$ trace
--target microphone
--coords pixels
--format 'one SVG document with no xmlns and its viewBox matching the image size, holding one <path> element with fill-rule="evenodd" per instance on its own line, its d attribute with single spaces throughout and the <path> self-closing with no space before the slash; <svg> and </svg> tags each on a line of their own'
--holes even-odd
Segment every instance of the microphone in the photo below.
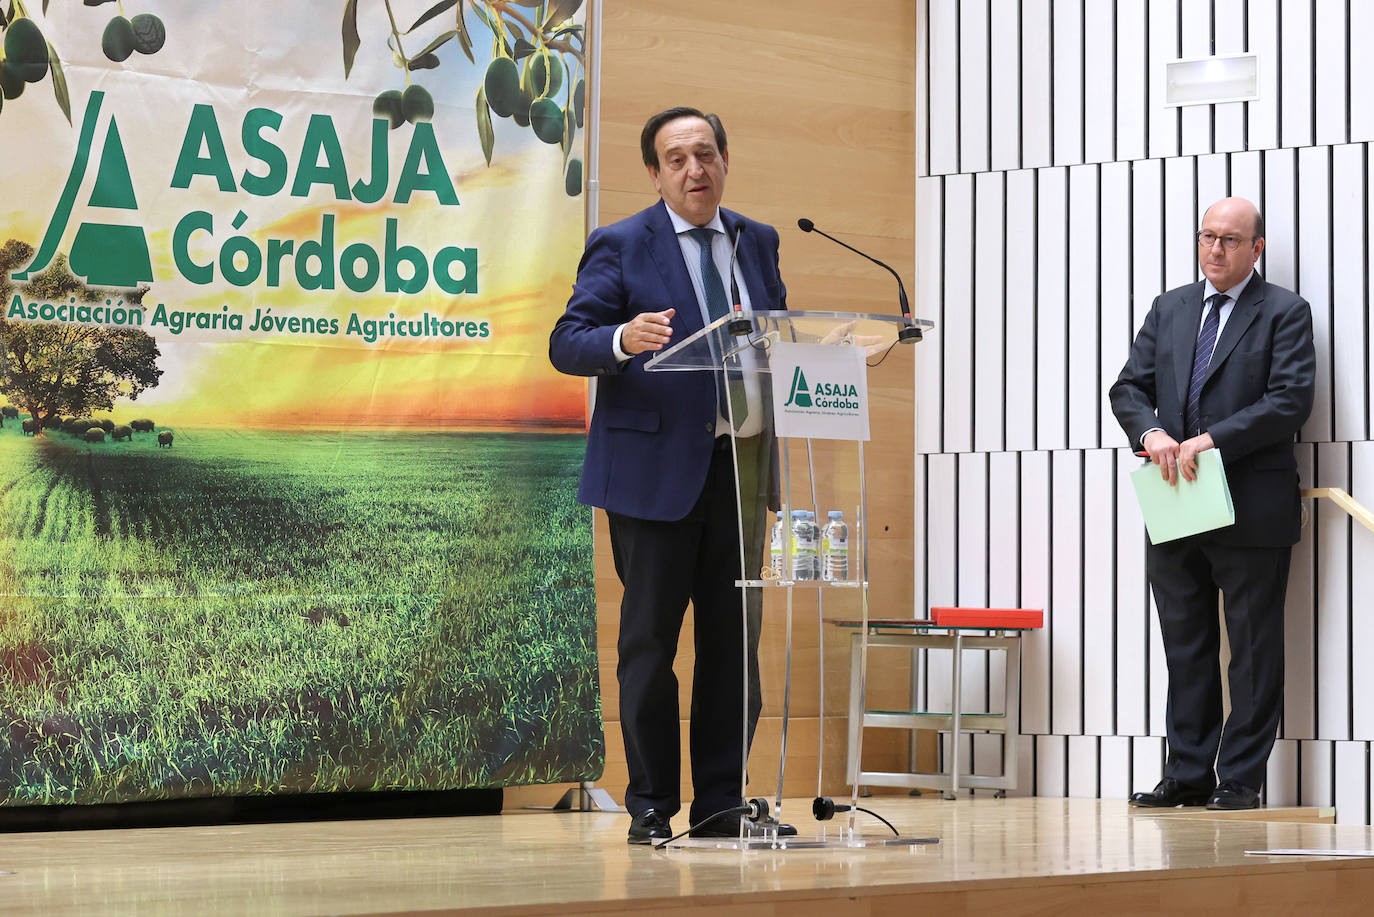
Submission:
<svg viewBox="0 0 1374 917">
<path fill-rule="evenodd" d="M 745 226 L 742 222 L 737 228 L 733 242 L 731 256 L 728 269 L 730 286 L 730 303 L 734 312 L 742 312 L 740 291 L 735 274 L 735 267 L 738 257 L 738 250 Z M 748 334 L 752 329 L 751 324 L 748 319 L 736 317 L 727 322 L 726 328 L 730 334 L 738 336 Z"/>
<path fill-rule="evenodd" d="M 909 322 L 899 330 L 898 337 L 899 342 L 910 343 L 921 340 L 923 336 L 921 329 L 910 322 L 911 316 L 908 298 L 901 278 L 893 268 L 881 261 L 816 228 L 811 219 L 801 218 L 796 223 L 803 232 L 815 232 L 851 251 L 882 267 L 894 276 L 899 286 L 899 303 L 902 316 Z"/>
</svg>

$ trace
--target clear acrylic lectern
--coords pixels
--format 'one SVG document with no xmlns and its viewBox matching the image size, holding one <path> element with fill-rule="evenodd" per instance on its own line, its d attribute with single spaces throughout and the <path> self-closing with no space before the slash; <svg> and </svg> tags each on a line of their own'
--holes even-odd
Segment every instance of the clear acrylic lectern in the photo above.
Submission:
<svg viewBox="0 0 1374 917">
<path fill-rule="evenodd" d="M 753 619 L 753 639 L 757 641 L 766 593 L 785 606 L 785 660 L 778 774 L 770 820 L 754 834 L 733 840 L 694 841 L 693 846 L 784 849 L 935 844 L 939 839 L 861 835 L 854 830 L 859 801 L 856 769 L 851 765 L 846 778 L 852 792 L 847 820 L 818 822 L 822 833 L 813 835 L 799 825 L 798 837 L 778 837 L 776 825 L 783 820 L 782 797 L 786 761 L 793 650 L 793 601 L 795 590 L 811 590 L 816 597 L 818 646 L 824 648 L 823 613 L 826 594 L 858 602 L 865 638 L 868 632 L 869 566 L 864 436 L 823 433 L 824 449 L 809 436 L 790 435 L 792 420 L 780 425 L 778 408 L 793 404 L 801 391 L 807 405 L 826 405 L 828 388 L 812 380 L 808 389 L 804 375 L 778 356 L 789 349 L 779 344 L 818 344 L 860 349 L 865 357 L 877 360 L 899 342 L 917 341 L 932 322 L 895 316 L 815 311 L 735 311 L 648 360 L 646 372 L 702 371 L 715 373 L 731 431 L 739 511 L 741 622 L 747 648 Z M 828 511 L 838 512 L 848 528 L 847 561 L 820 570 L 816 529 Z M 821 715 L 816 797 L 823 796 L 824 718 Z M 788 376 L 783 404 L 775 404 L 774 363 Z M 817 653 L 822 711 L 825 692 L 824 652 Z M 750 667 L 746 648 L 746 679 L 758 694 L 758 673 Z M 747 796 L 747 752 L 741 763 L 741 796 Z M 792 473 L 792 459 L 805 463 L 805 472 Z M 744 719 L 747 725 L 750 685 L 746 683 Z M 780 542 L 768 537 L 776 525 L 782 530 Z M 863 401 L 863 427 L 867 429 L 867 401 Z M 812 824 L 811 812 L 796 821 Z M 866 646 L 858 664 L 867 667 Z M 866 671 L 860 671 L 859 684 L 866 684 Z"/>
</svg>

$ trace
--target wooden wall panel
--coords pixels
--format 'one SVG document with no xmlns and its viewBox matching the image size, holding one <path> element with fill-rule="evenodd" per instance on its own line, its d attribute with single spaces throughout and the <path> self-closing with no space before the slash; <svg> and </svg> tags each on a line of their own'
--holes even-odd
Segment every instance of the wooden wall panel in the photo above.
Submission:
<svg viewBox="0 0 1374 917">
<path fill-rule="evenodd" d="M 1213 44 L 1212 29 L 1212 4 L 1192 3 L 1181 3 L 1179 7 L 1179 56 L 1188 59 L 1205 57 L 1212 53 Z M 1178 110 L 1181 131 L 1179 153 L 1184 156 L 1205 154 L 1212 151 L 1212 106 L 1194 106 L 1185 106 Z"/>
<path fill-rule="evenodd" d="M 1053 89 L 1052 94 L 1053 146 L 1054 164 L 1066 166 L 1083 163 L 1085 114 L 1084 95 L 1084 67 L 1083 4 L 1078 0 L 1052 0 L 1051 44 Z"/>
<path fill-rule="evenodd" d="M 990 44 L 989 13 L 987 0 L 959 0 L 959 171 L 969 173 L 984 172 L 990 167 Z"/>
<path fill-rule="evenodd" d="M 1147 151 L 1147 126 L 1150 119 L 1150 107 L 1148 103 L 1149 71 L 1146 54 L 1148 34 L 1146 15 L 1148 0 L 1117 0 L 1115 7 L 1115 126 L 1113 161 L 1124 161 L 1144 159 Z"/>
<path fill-rule="evenodd" d="M 1042 167 L 1053 164 L 1053 116 L 1051 98 L 1053 49 L 1050 29 L 1051 0 L 1021 0 L 1022 73 L 1021 93 L 1023 134 L 1021 147 L 1023 168 Z"/>
<path fill-rule="evenodd" d="M 1035 378 L 1036 354 L 1036 273 L 1038 256 L 1035 230 L 1038 193 L 1038 171 L 1022 170 L 1008 173 L 1006 185 L 1006 256 L 1005 347 L 1006 351 L 1004 412 L 1006 435 L 1005 447 L 1010 450 L 1035 449 L 1037 404 Z"/>
<path fill-rule="evenodd" d="M 1111 3 L 1088 3 L 1083 8 L 1083 70 L 1085 77 L 1083 85 L 1084 135 L 1083 161 L 1093 163 L 1110 162 L 1116 158 L 1116 59 L 1116 6 Z"/>
<path fill-rule="evenodd" d="M 1350 55 L 1347 69 L 1350 91 L 1350 141 L 1365 141 L 1374 140 L 1374 95 L 1363 89 L 1374 84 L 1374 56 L 1367 53 L 1355 53 Z M 1374 5 L 1366 3 L 1351 3 L 1350 8 L 1350 36 L 1366 36 L 1374 33 Z"/>
<path fill-rule="evenodd" d="M 944 451 L 961 452 L 972 450 L 973 435 L 974 357 L 973 333 L 974 238 L 974 184 L 972 175 L 953 175 L 945 179 L 943 290 L 943 329 L 936 340 L 940 345 L 944 377 L 942 388 L 943 445 Z"/>
<path fill-rule="evenodd" d="M 1214 0 L 1214 41 L 1215 53 L 1219 55 L 1240 54 L 1246 51 L 1247 22 L 1246 11 L 1247 0 Z M 1246 146 L 1246 110 L 1249 103 L 1236 102 L 1212 105 L 1212 122 L 1213 142 L 1210 149 L 1217 152 L 1245 150 Z"/>
<path fill-rule="evenodd" d="M 1006 246 L 1005 177 L 1003 173 L 981 173 L 975 177 L 975 241 L 972 254 L 975 260 L 972 357 L 973 391 L 973 448 L 982 452 L 1002 451 L 1003 444 L 1006 349 L 1004 330 L 1007 318 L 1003 307 L 1007 294 L 1005 270 L 1007 258 Z"/>
<path fill-rule="evenodd" d="M 1369 801 L 1368 745 L 1363 742 L 1335 742 L 1335 794 L 1336 820 L 1338 824 L 1368 825 L 1370 820 Z"/>
<path fill-rule="evenodd" d="M 1349 442 L 1369 439 L 1368 412 L 1368 278 L 1367 259 L 1368 245 L 1367 184 L 1368 158 L 1366 144 L 1336 146 L 1332 152 L 1332 188 L 1341 190 L 1331 196 L 1331 225 L 1336 228 L 1331 241 L 1331 266 L 1340 268 L 1332 271 L 1332 374 L 1333 440 Z"/>
<path fill-rule="evenodd" d="M 1348 81 L 1349 55 L 1346 44 L 1350 34 L 1347 16 L 1350 4 L 1345 0 L 1314 0 L 1313 12 L 1315 59 L 1315 144 L 1332 145 L 1347 142 L 1351 87 Z"/>
<path fill-rule="evenodd" d="M 1279 96 L 1282 108 L 1280 139 L 1284 147 L 1302 147 L 1313 143 L 1314 114 L 1313 83 L 1314 76 L 1312 7 L 1306 3 L 1280 2 L 1279 7 Z"/>
<path fill-rule="evenodd" d="M 1114 734 L 1116 622 L 1115 617 L 1115 559 L 1117 458 L 1115 452 L 1108 450 L 1090 450 L 1084 456 L 1083 505 L 1082 638 L 1083 732 L 1094 735 Z"/>
<path fill-rule="evenodd" d="M 1020 3 L 1002 0 L 994 5 L 991 23 L 990 55 L 991 77 L 989 105 L 991 120 L 991 157 L 990 168 L 996 170 L 1011 170 L 1021 167 L 1021 53 L 1020 38 L 1021 26 Z"/>
<path fill-rule="evenodd" d="M 1070 448 L 1083 449 L 1094 448 L 1102 441 L 1100 429 L 1102 394 L 1099 389 L 1101 352 L 1099 345 L 1100 311 L 1099 243 L 1101 238 L 1099 166 L 1084 165 L 1069 169 L 1068 202 L 1068 307 L 1066 335 L 1069 358 L 1067 368 L 1067 443 Z"/>
<path fill-rule="evenodd" d="M 646 117 L 670 105 L 687 104 L 720 114 L 729 132 L 730 169 L 724 205 L 779 228 L 783 272 L 792 308 L 896 312 L 896 294 L 891 275 L 825 240 L 795 228 L 801 216 L 890 264 L 909 281 L 914 271 L 916 8 L 906 0 L 878 0 L 835 17 L 833 5 L 812 0 L 742 4 L 725 0 L 703 0 L 689 8 L 660 0 L 604 0 L 601 93 L 600 225 L 626 217 L 658 199 L 639 157 L 638 136 Z M 870 467 L 870 494 L 884 494 L 886 502 L 871 508 L 874 559 L 882 558 L 883 589 L 874 614 L 911 615 L 915 536 L 911 526 L 914 411 L 911 395 L 917 354 L 894 352 L 869 380 L 875 404 L 874 424 L 896 445 Z M 618 798 L 625 787 L 614 672 L 619 587 L 610 562 L 604 515 L 597 512 L 595 530 L 599 652 L 609 764 L 600 784 Z M 813 617 L 798 629 L 788 793 L 807 796 L 815 791 L 818 638 Z M 750 770 L 763 791 L 775 776 L 782 630 L 770 609 L 762 651 L 766 701 L 754 758 L 774 756 Z M 826 727 L 832 737 L 825 762 L 835 791 L 843 780 L 843 713 L 847 692 L 847 643 L 834 627 L 827 641 Z M 869 765 L 906 766 L 906 744 L 881 731 L 872 733 L 864 756 Z M 686 625 L 677 667 L 685 686 L 690 683 L 691 631 Z M 908 675 L 894 672 L 889 690 L 905 695 Z"/>
<path fill-rule="evenodd" d="M 1317 719 L 1315 735 L 1323 739 L 1347 739 L 1351 737 L 1351 697 L 1353 656 L 1351 650 L 1350 549 L 1351 519 L 1344 511 L 1329 501 L 1317 501 L 1314 506 L 1314 519 L 1309 525 L 1309 535 L 1316 549 L 1314 663 L 1316 669 Z M 1321 443 L 1316 445 L 1316 484 L 1350 491 L 1350 452 L 1348 443 Z"/>
</svg>

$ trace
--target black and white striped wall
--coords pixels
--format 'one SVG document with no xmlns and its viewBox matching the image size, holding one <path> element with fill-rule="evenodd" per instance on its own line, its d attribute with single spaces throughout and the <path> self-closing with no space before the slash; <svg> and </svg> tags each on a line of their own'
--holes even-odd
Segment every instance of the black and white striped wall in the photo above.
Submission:
<svg viewBox="0 0 1374 917">
<path fill-rule="evenodd" d="M 1370 168 L 1374 129 L 1374 4 L 1360 0 L 922 0 L 918 44 L 917 312 L 938 324 L 922 346 L 917 372 L 916 604 L 1044 607 L 1047 627 L 1027 639 L 1023 652 L 1021 792 L 1115 798 L 1153 786 L 1162 766 L 1165 690 L 1162 646 L 1144 575 L 1144 532 L 1125 472 L 1137 466 L 1104 396 L 1124 362 L 1134 333 L 1159 291 L 1199 279 L 1193 233 L 1207 204 L 1228 194 L 1249 197 L 1265 212 L 1268 242 L 1260 267 L 1267 279 L 1298 291 L 1312 304 L 1318 355 L 1318 401 L 1298 447 L 1303 487 L 1337 486 L 1374 508 L 1369 260 L 1374 236 Z M 1285 711 L 1266 790 L 1268 804 L 1336 805 L 1339 822 L 1370 824 L 1374 702 L 1374 536 L 1326 501 L 1318 501 L 1295 554 L 1288 598 Z M 1168 60 L 1247 51 L 1260 55 L 1260 100 L 1180 109 L 1163 106 L 1163 65 Z M 1004 685 L 996 654 L 964 664 L 963 693 L 997 709 Z M 932 652 L 920 689 L 932 710 L 948 703 L 949 658 Z M 1001 738 L 981 735 L 970 742 L 974 771 L 996 772 Z"/>
</svg>

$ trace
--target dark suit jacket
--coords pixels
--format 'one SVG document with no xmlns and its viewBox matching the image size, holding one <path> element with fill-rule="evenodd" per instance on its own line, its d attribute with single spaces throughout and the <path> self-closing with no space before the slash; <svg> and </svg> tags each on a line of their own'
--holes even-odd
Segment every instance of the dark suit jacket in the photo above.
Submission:
<svg viewBox="0 0 1374 917">
<path fill-rule="evenodd" d="M 571 299 L 550 336 L 549 355 L 553 366 L 564 373 L 597 377 L 597 391 L 579 495 L 583 503 L 641 519 L 672 521 L 685 517 L 701 493 L 712 456 L 717 408 L 716 385 L 712 372 L 644 372 L 644 364 L 654 353 L 641 353 L 619 366 L 611 350 L 615 328 L 638 314 L 674 308 L 672 343 L 680 342 L 704 326 L 678 239 L 662 201 L 634 216 L 594 231 L 588 239 Z M 745 226 L 737 258 L 748 289 L 752 311 L 786 309 L 786 293 L 778 268 L 779 236 L 774 228 L 721 208 L 722 221 L 732 238 Z"/>
<path fill-rule="evenodd" d="M 1236 515 L 1236 524 L 1202 536 L 1227 544 L 1281 546 L 1299 541 L 1300 503 L 1293 439 L 1312 409 L 1316 365 L 1309 303 L 1286 289 L 1267 283 L 1256 272 L 1236 302 L 1214 350 L 1199 402 L 1202 430 L 1210 433 L 1223 458 Z M 1157 297 L 1136 338 L 1127 363 L 1109 393 L 1114 414 L 1134 447 L 1139 448 L 1140 438 L 1149 428 L 1160 427 L 1181 443 L 1184 439 L 1184 415 L 1196 341 L 1201 323 L 1203 281 L 1166 292 Z"/>
</svg>

